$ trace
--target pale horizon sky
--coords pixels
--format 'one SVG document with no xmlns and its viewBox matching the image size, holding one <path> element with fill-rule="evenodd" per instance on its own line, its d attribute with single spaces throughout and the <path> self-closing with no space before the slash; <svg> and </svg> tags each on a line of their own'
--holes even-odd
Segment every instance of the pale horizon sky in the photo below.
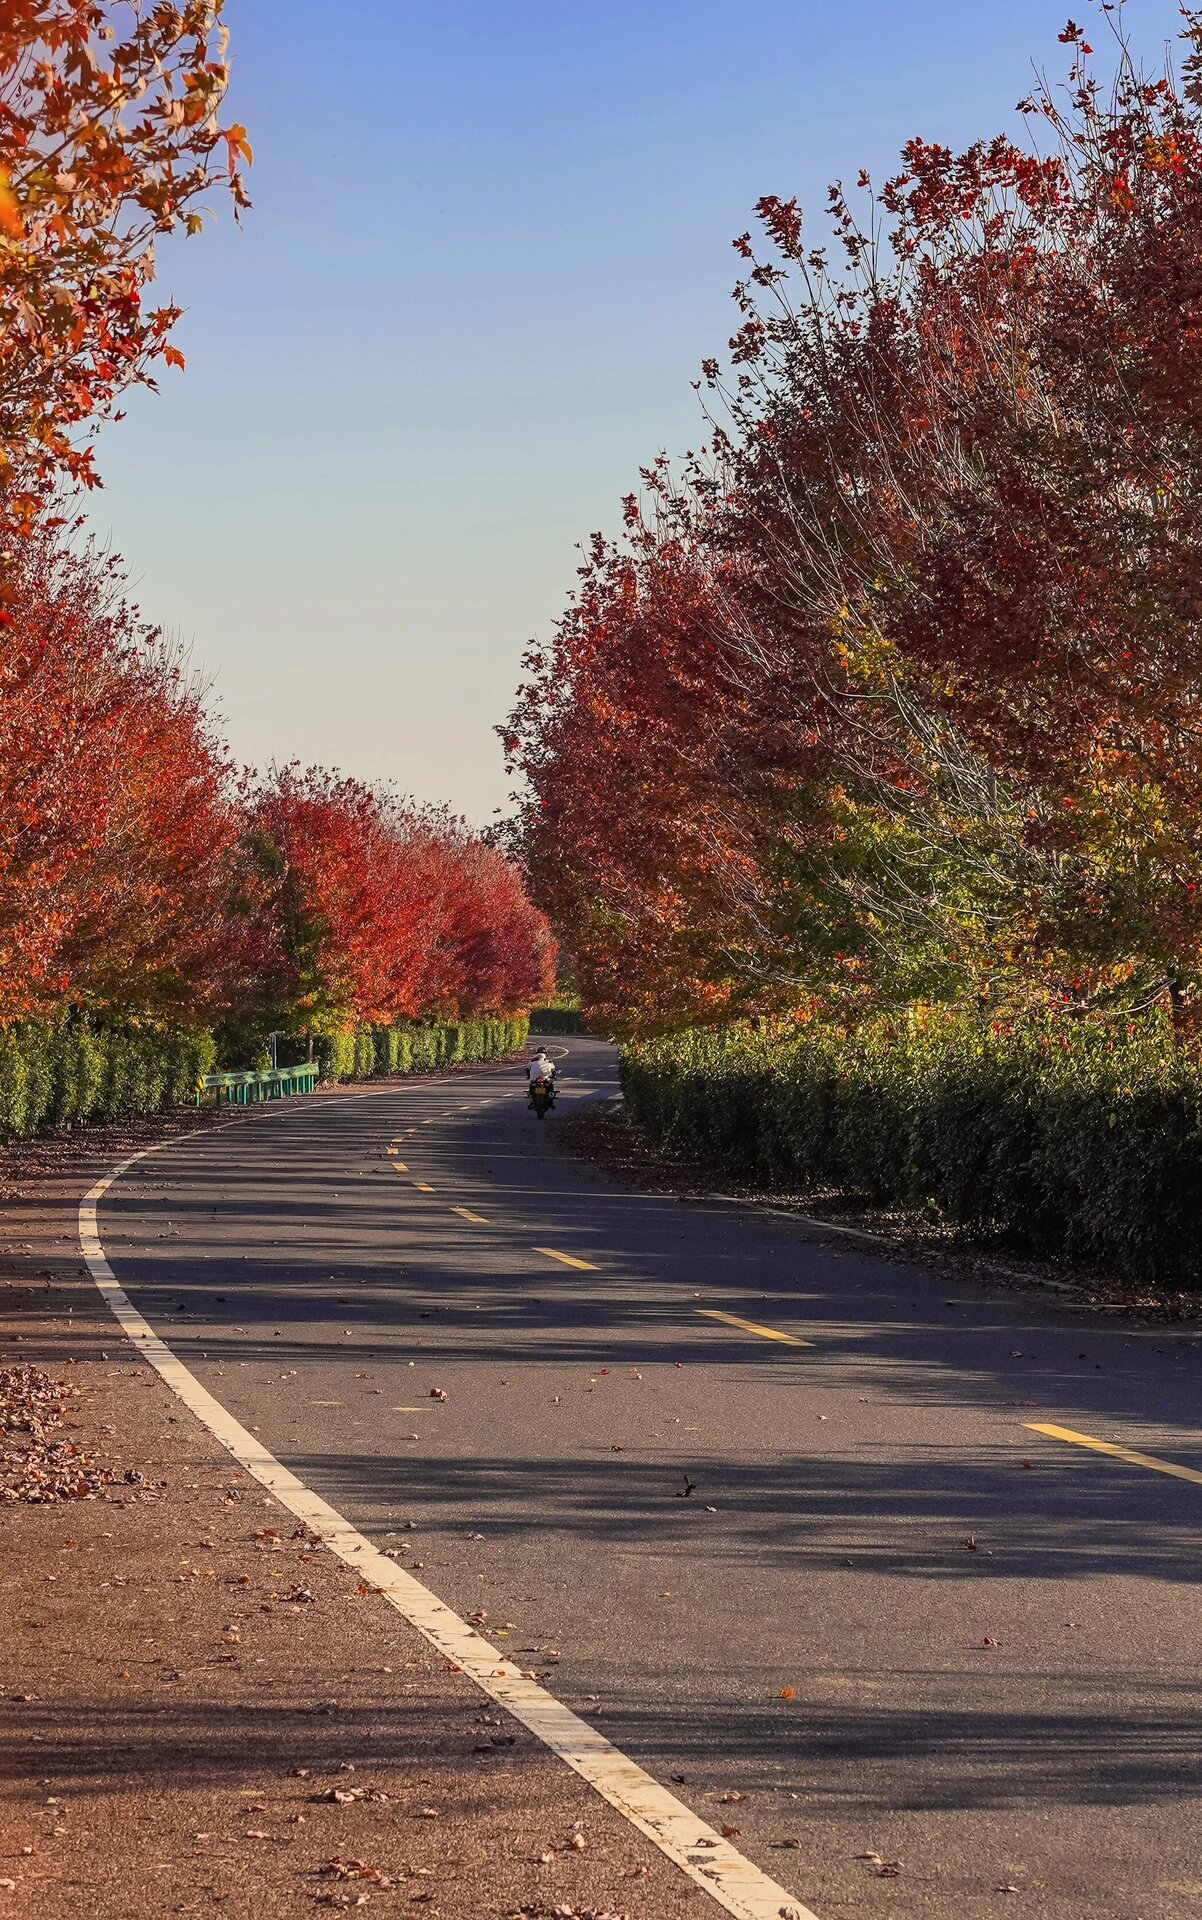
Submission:
<svg viewBox="0 0 1202 1920">
<path fill-rule="evenodd" d="M 827 181 L 888 172 L 911 133 L 955 145 L 1014 128 L 1035 59 L 1059 76 L 1067 0 L 964 6 L 964 0 L 739 0 L 576 0 L 570 8 L 519 0 L 227 0 L 235 77 L 228 113 L 246 123 L 257 156 L 248 180 L 255 207 L 237 232 L 226 209 L 201 239 L 162 247 L 158 290 L 188 307 L 176 336 L 189 370 L 163 373 L 160 395 L 133 395 L 126 420 L 103 430 L 97 457 L 107 488 L 88 502 L 89 524 L 124 555 L 145 615 L 179 636 L 214 682 L 228 737 L 239 760 L 319 762 L 453 806 L 483 825 L 508 793 L 493 727 L 506 717 L 527 640 L 547 637 L 573 583 L 578 541 L 620 525 L 620 500 L 662 446 L 675 453 L 698 440 L 696 369 L 734 330 L 732 240 L 762 193 L 798 194 L 818 236 Z M 1179 23 L 1175 0 L 1128 0 L 1129 35 L 1152 64 Z M 1073 17 L 1099 25 L 1091 0 L 1078 0 Z"/>
</svg>

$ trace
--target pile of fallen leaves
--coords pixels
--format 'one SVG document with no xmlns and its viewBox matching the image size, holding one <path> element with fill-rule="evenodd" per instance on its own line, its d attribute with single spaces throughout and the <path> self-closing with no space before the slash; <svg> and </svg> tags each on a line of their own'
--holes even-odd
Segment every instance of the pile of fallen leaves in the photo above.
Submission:
<svg viewBox="0 0 1202 1920">
<path fill-rule="evenodd" d="M 30 1365 L 0 1369 L 0 1500 L 7 1502 L 47 1503 L 65 1500 L 94 1498 L 113 1481 L 113 1471 L 102 1467 L 65 1431 L 69 1417 L 76 1412 L 78 1403 L 74 1390 Z"/>
<path fill-rule="evenodd" d="M 628 1912 L 617 1912 L 606 1909 L 580 1909 L 568 1902 L 551 1907 L 543 1906 L 522 1908 L 512 1916 L 512 1920 L 633 1920 Z"/>
</svg>

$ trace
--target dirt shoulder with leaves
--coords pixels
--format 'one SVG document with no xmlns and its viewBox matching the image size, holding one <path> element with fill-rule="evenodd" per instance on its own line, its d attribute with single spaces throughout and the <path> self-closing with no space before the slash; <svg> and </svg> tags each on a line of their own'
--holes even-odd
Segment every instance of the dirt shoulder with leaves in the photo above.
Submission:
<svg viewBox="0 0 1202 1920">
<path fill-rule="evenodd" d="M 214 1118 L 187 1112 L 152 1123 L 104 1128 L 0 1152 L 0 1599 L 5 1625 L 0 1680 L 0 1913 L 111 1920 L 214 1912 L 254 1920 L 339 1909 L 468 1917 L 577 1916 L 577 1920 L 703 1920 L 713 1903 L 516 1723 L 509 1721 L 240 1470 L 151 1370 L 138 1365 L 79 1259 L 76 1209 L 87 1187 L 131 1151 Z"/>
<path fill-rule="evenodd" d="M 739 1179 L 718 1164 L 678 1154 L 637 1129 L 620 1099 L 572 1116 L 557 1125 L 554 1136 L 565 1151 L 597 1162 L 620 1184 L 700 1203 L 729 1205 L 796 1218 L 799 1227 L 834 1236 L 851 1236 L 860 1249 L 916 1262 L 950 1279 L 960 1278 L 1011 1291 L 1050 1291 L 1080 1307 L 1105 1315 L 1163 1324 L 1202 1323 L 1202 1292 L 1127 1283 L 1115 1275 L 1042 1260 L 976 1244 L 950 1227 L 883 1209 L 836 1191 L 766 1190 Z"/>
</svg>

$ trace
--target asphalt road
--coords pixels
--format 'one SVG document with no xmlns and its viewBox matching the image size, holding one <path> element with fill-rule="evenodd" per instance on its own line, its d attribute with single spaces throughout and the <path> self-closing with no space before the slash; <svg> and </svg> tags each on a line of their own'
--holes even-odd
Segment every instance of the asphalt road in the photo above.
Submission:
<svg viewBox="0 0 1202 1920">
<path fill-rule="evenodd" d="M 138 1307 L 213 1393 L 284 1462 L 467 1618 L 481 1613 L 503 1648 L 674 1790 L 826 1920 L 859 1915 L 1151 1920 L 1202 1915 L 1199 1843 L 1202 1452 L 1195 1338 L 1089 1319 L 1052 1298 L 990 1291 L 804 1233 L 772 1217 L 627 1191 L 554 1146 L 555 1118 L 541 1126 L 526 1112 L 520 1075 L 512 1067 L 279 1104 L 232 1128 L 186 1137 L 131 1169 L 103 1203 L 100 1228 L 112 1267 Z M 601 1042 L 567 1041 L 560 1113 L 615 1090 L 615 1057 Z M 1047 1423 L 1194 1470 L 1187 1480 L 1032 1432 Z"/>
</svg>

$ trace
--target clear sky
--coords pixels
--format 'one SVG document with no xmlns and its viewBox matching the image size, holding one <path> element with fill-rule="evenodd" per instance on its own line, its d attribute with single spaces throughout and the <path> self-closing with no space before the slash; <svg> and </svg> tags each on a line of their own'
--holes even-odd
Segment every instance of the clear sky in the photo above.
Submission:
<svg viewBox="0 0 1202 1920">
<path fill-rule="evenodd" d="M 98 457 L 108 488 L 92 502 L 91 521 L 127 558 L 145 614 L 181 635 L 210 674 L 238 758 L 316 761 L 454 805 L 482 823 L 507 796 L 494 724 L 505 718 L 526 639 L 547 634 L 573 582 L 577 540 L 615 527 L 641 462 L 699 438 L 691 378 L 734 328 L 732 237 L 746 228 L 760 193 L 799 194 L 818 230 L 827 181 L 886 171 L 911 132 L 957 145 L 1014 126 L 1035 56 L 1059 75 L 1067 0 L 461 0 L 226 0 L 236 76 L 229 111 L 247 124 L 257 157 L 248 182 L 256 206 L 239 233 L 225 210 L 203 238 L 162 249 L 159 288 L 189 308 L 176 337 L 189 362 L 103 434 Z M 1135 47 L 1153 61 L 1177 26 L 1176 0 L 1128 0 Z M 1096 20 L 1092 0 L 1075 0 L 1074 17 Z"/>
</svg>

